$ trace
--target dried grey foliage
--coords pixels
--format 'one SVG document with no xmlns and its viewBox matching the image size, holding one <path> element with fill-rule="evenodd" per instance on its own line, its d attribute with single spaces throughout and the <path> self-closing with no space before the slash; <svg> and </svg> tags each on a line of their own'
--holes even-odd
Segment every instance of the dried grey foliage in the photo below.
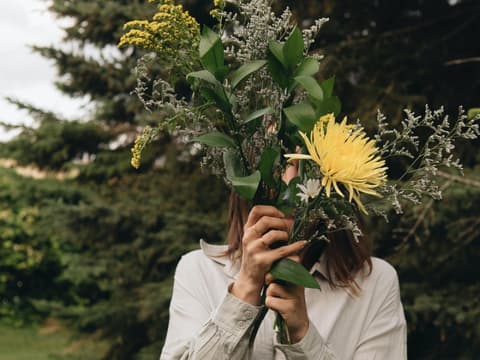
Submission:
<svg viewBox="0 0 480 360">
<path fill-rule="evenodd" d="M 442 194 L 436 174 L 440 168 L 451 168 L 462 172 L 460 161 L 452 153 L 458 140 L 474 140 L 480 135 L 478 123 L 480 116 L 469 119 L 461 106 L 457 119 L 452 122 L 442 107 L 433 111 L 426 105 L 424 114 L 418 115 L 409 110 L 404 110 L 405 116 L 398 129 L 391 126 L 385 115 L 378 111 L 377 118 L 377 132 L 374 136 L 379 150 L 377 154 L 387 161 L 393 158 L 401 158 L 407 170 L 396 180 L 390 181 L 377 190 L 383 198 L 365 199 L 364 203 L 369 212 L 386 217 L 391 208 L 397 213 L 402 213 L 405 203 L 419 204 L 425 196 L 441 200 Z M 269 41 L 283 41 L 293 28 L 294 24 L 291 11 L 287 8 L 278 17 L 271 9 L 269 0 L 240 0 L 229 2 L 237 6 L 237 10 L 231 12 L 221 11 L 218 17 L 222 21 L 220 30 L 227 60 L 238 66 L 249 61 L 265 59 Z M 242 148 L 254 169 L 264 148 L 276 144 L 278 122 L 287 95 L 277 86 L 265 68 L 256 72 L 234 92 L 237 104 L 233 115 L 238 128 L 235 134 L 243 139 Z M 220 113 L 212 111 L 208 104 L 198 105 L 195 93 L 189 100 L 178 97 L 172 85 L 165 79 L 151 77 L 150 64 L 156 56 L 148 55 L 140 60 L 137 69 L 137 86 L 135 92 L 149 111 L 163 111 L 165 115 L 157 130 L 169 129 L 187 141 L 200 134 L 214 130 Z M 334 204 L 330 203 L 335 214 L 328 217 L 325 213 L 314 215 L 317 219 L 322 218 L 328 226 L 327 231 L 350 230 L 357 240 L 362 235 L 354 216 L 344 211 L 336 210 Z M 223 149 L 203 146 L 202 167 L 224 178 Z M 274 114 L 262 117 L 262 124 L 253 130 L 240 126 L 246 115 L 265 106 L 273 108 Z M 316 19 L 311 27 L 302 31 L 306 54 L 328 18 Z M 149 130 L 142 141 L 151 141 L 153 132 Z M 306 95 L 300 92 L 294 102 L 301 101 Z M 224 85 L 229 88 L 227 79 Z"/>
<path fill-rule="evenodd" d="M 460 140 L 472 140 L 480 137 L 479 116 L 469 119 L 462 107 L 459 108 L 457 120 L 452 122 L 442 107 L 436 110 L 432 110 L 426 105 L 424 115 L 417 115 L 410 110 L 405 109 L 405 117 L 401 123 L 401 128 L 398 130 L 390 126 L 385 116 L 379 110 L 377 117 L 378 131 L 375 137 L 379 151 L 379 155 L 386 160 L 395 157 L 406 158 L 410 160 L 404 172 L 396 182 L 388 183 L 378 190 L 391 204 L 396 213 L 403 213 L 402 202 L 406 201 L 418 205 L 424 196 L 437 200 L 442 199 L 442 193 L 439 186 L 437 172 L 442 168 L 451 168 L 463 174 L 463 169 L 459 159 L 452 152 L 455 148 L 455 143 Z M 378 214 L 379 210 L 373 201 L 369 207 Z M 425 134 L 423 142 L 420 137 L 420 130 Z"/>
</svg>

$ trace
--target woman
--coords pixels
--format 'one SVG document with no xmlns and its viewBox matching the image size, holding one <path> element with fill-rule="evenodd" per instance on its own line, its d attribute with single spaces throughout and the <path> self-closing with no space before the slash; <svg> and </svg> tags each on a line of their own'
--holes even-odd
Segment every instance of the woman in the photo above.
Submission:
<svg viewBox="0 0 480 360">
<path fill-rule="evenodd" d="M 277 248 L 270 246 L 278 241 L 286 241 L 293 222 L 273 206 L 255 206 L 249 212 L 245 204 L 234 195 L 230 198 L 228 246 L 211 245 L 201 241 L 201 248 L 182 257 L 176 269 L 167 336 L 160 360 L 185 359 L 220 360 L 255 359 L 324 360 L 330 359 L 347 360 L 406 360 L 406 324 L 400 297 L 398 280 L 395 270 L 385 261 L 370 257 L 366 243 L 362 240 L 358 243 L 346 232 L 332 238 L 320 257 L 318 250 L 301 241 Z M 272 277 L 268 272 L 273 262 L 288 255 L 303 263 L 317 279 L 322 290 L 272 283 Z M 265 305 L 269 310 L 256 336 L 253 349 L 248 345 L 253 323 L 261 311 L 260 294 L 264 283 L 269 284 L 266 294 Z M 281 314 L 288 328 L 291 344 L 279 344 L 273 329 L 275 311 Z"/>
</svg>

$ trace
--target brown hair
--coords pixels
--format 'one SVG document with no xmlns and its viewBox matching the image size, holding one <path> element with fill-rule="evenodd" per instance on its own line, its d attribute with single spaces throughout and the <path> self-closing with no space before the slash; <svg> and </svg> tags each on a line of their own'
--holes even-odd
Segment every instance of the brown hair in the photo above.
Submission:
<svg viewBox="0 0 480 360">
<path fill-rule="evenodd" d="M 327 234 L 328 243 L 324 241 L 312 243 L 311 246 L 307 246 L 302 255 L 302 263 L 309 270 L 324 252 L 325 254 L 327 273 L 327 280 L 332 287 L 347 287 L 353 294 L 357 294 L 360 289 L 358 285 L 355 281 L 355 277 L 358 272 L 363 271 L 368 275 L 372 271 L 371 248 L 368 238 L 364 236 L 357 243 L 350 231 L 339 231 Z M 230 195 L 228 217 L 228 230 L 227 237 L 228 247 L 227 254 L 235 261 L 234 256 L 239 254 L 238 249 L 241 253 L 241 243 L 245 224 L 247 220 L 249 209 L 247 202 L 240 198 L 237 194 L 232 191 Z"/>
</svg>

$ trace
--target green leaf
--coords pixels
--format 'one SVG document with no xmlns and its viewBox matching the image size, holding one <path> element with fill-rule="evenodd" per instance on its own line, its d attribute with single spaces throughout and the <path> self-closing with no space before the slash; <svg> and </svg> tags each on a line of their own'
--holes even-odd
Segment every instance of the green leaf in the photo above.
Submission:
<svg viewBox="0 0 480 360">
<path fill-rule="evenodd" d="M 259 185 L 261 178 L 261 174 L 259 170 L 257 170 L 249 176 L 241 177 L 233 177 L 229 178 L 235 191 L 243 198 L 247 200 L 252 200 L 254 197 Z"/>
<path fill-rule="evenodd" d="M 219 36 L 212 30 L 206 26 L 204 26 L 200 40 L 199 49 L 200 60 L 205 68 L 214 74 L 220 69 L 224 67 L 224 52 L 223 45 Z"/>
<path fill-rule="evenodd" d="M 245 124 L 258 118 L 263 116 L 267 114 L 272 114 L 274 113 L 274 109 L 270 107 L 266 107 L 266 108 L 261 109 L 254 112 L 247 116 L 245 120 L 242 122 Z"/>
<path fill-rule="evenodd" d="M 225 169 L 227 180 L 235 177 L 240 177 L 244 176 L 244 173 L 241 161 L 237 151 L 231 148 L 224 151 L 223 158 Z"/>
<path fill-rule="evenodd" d="M 234 94 L 227 92 L 226 95 L 227 100 L 229 104 L 230 110 L 231 111 L 230 114 L 233 110 L 233 112 L 237 112 L 236 108 L 237 106 L 237 100 Z"/>
<path fill-rule="evenodd" d="M 297 196 L 296 196 L 299 191 L 297 185 L 301 183 L 303 181 L 302 180 L 298 175 L 290 180 L 288 184 L 283 183 L 282 186 L 283 184 L 281 191 L 280 198 L 282 201 L 286 201 L 290 203 L 295 203 L 297 199 L 298 200 Z"/>
<path fill-rule="evenodd" d="M 254 72 L 258 70 L 266 64 L 268 62 L 265 60 L 259 60 L 244 64 L 233 73 L 231 83 L 232 89 L 234 89 L 247 77 Z"/>
<path fill-rule="evenodd" d="M 323 90 L 325 99 L 326 98 L 328 98 L 332 96 L 335 80 L 335 76 L 333 76 L 328 79 L 324 81 L 320 84 Z"/>
<path fill-rule="evenodd" d="M 315 123 L 317 119 L 315 112 L 311 105 L 304 103 L 296 104 L 287 108 L 283 110 L 288 120 L 292 123 L 297 126 L 298 129 L 304 132 L 309 132 L 312 130 Z"/>
<path fill-rule="evenodd" d="M 276 184 L 273 172 L 273 169 L 275 162 L 279 157 L 280 153 L 279 149 L 273 148 L 266 148 L 263 152 L 260 159 L 259 166 L 258 165 L 263 180 L 267 186 L 271 187 L 275 187 Z"/>
<path fill-rule="evenodd" d="M 218 101 L 217 97 L 212 90 L 213 89 L 207 88 L 200 88 L 200 94 L 201 94 L 203 98 L 212 103 L 215 103 L 216 105 L 217 99 Z"/>
<path fill-rule="evenodd" d="M 276 280 L 281 280 L 286 281 L 290 283 L 308 288 L 312 288 L 321 289 L 317 281 L 307 270 L 304 266 L 288 258 L 284 258 L 276 262 L 275 262 L 270 270 L 270 272 Z"/>
<path fill-rule="evenodd" d="M 288 87 L 289 79 L 287 75 L 287 71 L 280 61 L 277 59 L 271 51 L 268 51 L 267 54 L 268 68 L 273 79 L 280 87 L 284 89 Z"/>
<path fill-rule="evenodd" d="M 220 109 L 227 114 L 231 113 L 232 105 L 231 101 L 235 99 L 232 97 L 227 97 L 223 91 L 221 87 L 207 88 L 200 88 L 200 93 L 205 99 L 214 103 Z"/>
<path fill-rule="evenodd" d="M 216 78 L 219 82 L 223 82 L 229 72 L 229 67 L 227 66 L 223 66 L 216 69 L 214 74 Z"/>
<path fill-rule="evenodd" d="M 339 99 L 336 95 L 331 97 L 327 98 L 322 101 L 318 102 L 314 102 L 315 110 L 315 111 L 317 118 L 326 114 L 332 113 L 336 116 L 338 116 L 341 110 L 341 104 Z"/>
<path fill-rule="evenodd" d="M 323 91 L 321 87 L 318 83 L 317 80 L 310 76 L 298 76 L 293 79 L 297 82 L 307 91 L 309 95 L 318 100 L 322 100 L 323 98 Z"/>
<path fill-rule="evenodd" d="M 212 84 L 217 85 L 221 85 L 219 82 L 211 72 L 207 70 L 202 70 L 200 71 L 192 72 L 186 75 L 187 79 L 194 78 L 200 79 Z"/>
<path fill-rule="evenodd" d="M 204 57 L 212 48 L 214 48 L 217 42 L 220 41 L 220 37 L 212 30 L 207 26 L 204 26 L 202 32 L 199 45 L 199 53 L 200 57 Z"/>
<path fill-rule="evenodd" d="M 208 133 L 197 137 L 192 140 L 209 146 L 224 147 L 232 147 L 234 148 L 236 146 L 234 140 L 226 134 L 218 132 L 211 132 L 213 133 Z"/>
<path fill-rule="evenodd" d="M 296 176 L 290 180 L 288 184 L 281 180 L 280 192 L 275 205 L 282 212 L 287 215 L 293 214 L 297 206 L 299 199 L 296 195 L 299 191 L 297 184 L 300 184 L 302 181 L 300 177 Z"/>
<path fill-rule="evenodd" d="M 310 57 L 306 57 L 303 61 L 298 67 L 295 72 L 294 76 L 312 76 L 319 72 L 319 64 L 318 60 L 315 59 Z"/>
<path fill-rule="evenodd" d="M 276 41 L 271 41 L 268 46 L 268 50 L 279 63 L 285 68 L 287 68 L 283 53 L 284 46 L 285 45 L 281 43 Z"/>
<path fill-rule="evenodd" d="M 283 46 L 283 54 L 284 62 L 287 68 L 292 69 L 301 61 L 303 57 L 304 47 L 303 37 L 301 31 L 296 25 L 295 27 Z"/>
</svg>

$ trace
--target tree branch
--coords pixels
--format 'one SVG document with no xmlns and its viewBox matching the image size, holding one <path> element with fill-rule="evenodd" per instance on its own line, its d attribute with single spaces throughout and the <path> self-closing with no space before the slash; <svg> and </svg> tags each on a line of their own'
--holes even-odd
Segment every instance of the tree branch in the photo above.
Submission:
<svg viewBox="0 0 480 360">
<path fill-rule="evenodd" d="M 438 171 L 437 174 L 441 177 L 445 179 L 457 182 L 474 187 L 479 188 L 480 188 L 480 181 L 478 180 L 460 176 L 455 175 L 447 173 L 442 171 Z"/>
<path fill-rule="evenodd" d="M 480 62 L 480 57 L 469 57 L 471 58 L 466 58 L 456 59 L 450 60 L 444 63 L 445 66 L 460 65 L 467 63 L 476 62 Z"/>
</svg>

